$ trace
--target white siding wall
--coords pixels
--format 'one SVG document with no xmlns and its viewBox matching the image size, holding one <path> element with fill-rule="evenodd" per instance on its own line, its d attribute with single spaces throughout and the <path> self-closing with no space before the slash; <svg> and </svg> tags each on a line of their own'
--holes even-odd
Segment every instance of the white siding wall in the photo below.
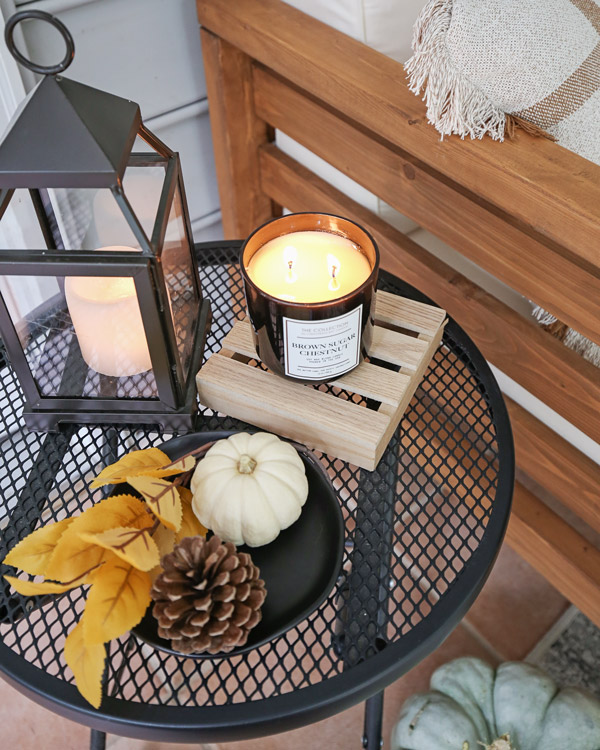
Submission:
<svg viewBox="0 0 600 750">
<path fill-rule="evenodd" d="M 221 239 L 222 233 L 198 24 L 194 0 L 37 0 L 33 2 L 1 0 L 0 5 L 5 19 L 16 9 L 39 9 L 52 13 L 62 20 L 72 33 L 75 43 L 75 60 L 66 73 L 68 77 L 138 102 L 145 122 L 161 139 L 180 154 L 194 233 L 197 240 Z M 62 39 L 52 27 L 40 20 L 21 24 L 23 52 L 29 57 L 44 64 L 61 60 L 65 51 Z M 12 62 L 3 55 L 4 71 L 0 69 L 5 110 L 11 111 L 20 97 L 19 85 Z M 18 68 L 24 91 L 29 91 L 35 82 L 33 74 Z M 16 92 L 11 103 L 11 90 Z"/>
</svg>

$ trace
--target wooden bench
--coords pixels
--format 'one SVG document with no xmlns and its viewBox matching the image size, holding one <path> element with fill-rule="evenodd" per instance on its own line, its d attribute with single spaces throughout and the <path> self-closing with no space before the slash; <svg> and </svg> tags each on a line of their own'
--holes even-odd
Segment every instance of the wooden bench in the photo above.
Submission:
<svg viewBox="0 0 600 750">
<path fill-rule="evenodd" d="M 486 270 L 600 344 L 600 167 L 551 142 L 521 133 L 511 142 L 497 143 L 488 138 L 475 142 L 452 137 L 443 141 L 426 120 L 424 104 L 408 90 L 402 65 L 277 0 L 197 0 L 225 237 L 241 238 L 285 207 L 294 211 L 321 210 L 351 217 L 372 231 L 380 247 L 383 266 L 422 290 L 450 313 L 470 334 L 491 363 L 600 444 L 600 371 L 531 321 L 526 319 L 279 150 L 273 142 L 274 128 L 280 129 Z M 600 529 L 600 467 L 523 408 L 507 398 L 512 421 L 519 474 L 506 541 L 595 622 L 600 625 L 600 550 L 589 541 Z M 588 526 L 592 534 L 582 534 L 564 519 L 570 515 Z M 525 485 L 559 502 L 553 509 Z"/>
</svg>

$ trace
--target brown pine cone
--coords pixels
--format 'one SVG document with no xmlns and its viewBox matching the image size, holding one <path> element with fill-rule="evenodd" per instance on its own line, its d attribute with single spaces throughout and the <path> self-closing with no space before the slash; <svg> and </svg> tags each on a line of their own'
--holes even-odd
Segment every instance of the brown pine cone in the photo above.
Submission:
<svg viewBox="0 0 600 750">
<path fill-rule="evenodd" d="M 227 652 L 246 643 L 250 631 L 261 619 L 261 610 L 266 594 L 264 581 L 259 577 L 260 570 L 253 564 L 250 554 L 238 553 L 233 543 L 223 542 L 218 536 L 213 536 L 207 541 L 201 537 L 186 537 L 161 562 L 163 570 L 154 581 L 151 593 L 154 601 L 153 614 L 157 620 L 159 636 L 170 640 L 173 648 L 182 653 L 216 653 Z"/>
</svg>

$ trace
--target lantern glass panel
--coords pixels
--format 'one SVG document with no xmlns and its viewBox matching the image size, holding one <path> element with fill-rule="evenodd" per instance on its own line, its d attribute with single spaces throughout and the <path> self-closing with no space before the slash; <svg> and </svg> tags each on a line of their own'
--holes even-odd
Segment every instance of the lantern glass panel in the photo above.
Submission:
<svg viewBox="0 0 600 750">
<path fill-rule="evenodd" d="M 169 213 L 169 217 L 161 255 L 162 267 L 176 341 L 177 350 L 184 379 L 188 377 L 190 363 L 192 358 L 195 333 L 198 321 L 200 301 L 196 281 L 195 272 L 192 266 L 192 254 L 186 230 L 186 223 L 180 191 L 177 185 Z"/>
<path fill-rule="evenodd" d="M 0 280 L 3 296 L 39 395 L 46 398 L 135 399 L 158 399 L 156 379 L 152 369 L 133 277 L 23 275 L 15 276 L 4 275 Z"/>
<path fill-rule="evenodd" d="M 57 248 L 68 250 L 94 250 L 111 246 L 123 247 L 128 250 L 139 249 L 139 244 L 110 189 L 82 188 L 52 188 L 40 192 L 48 222 Z"/>
<path fill-rule="evenodd" d="M 0 219 L 0 250 L 19 250 L 25 248 L 34 248 L 41 249 L 47 247 L 29 191 L 25 189 L 16 189 L 4 213 Z"/>
</svg>

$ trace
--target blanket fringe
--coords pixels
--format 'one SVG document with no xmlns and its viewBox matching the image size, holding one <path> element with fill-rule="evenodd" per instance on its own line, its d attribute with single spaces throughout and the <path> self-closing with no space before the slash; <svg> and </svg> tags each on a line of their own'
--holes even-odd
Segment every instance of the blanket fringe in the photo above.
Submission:
<svg viewBox="0 0 600 750">
<path fill-rule="evenodd" d="M 533 136 L 538 137 L 545 138 L 552 141 L 557 141 L 556 137 L 544 130 L 536 124 L 526 120 L 514 114 L 506 113 L 505 136 L 511 140 L 515 135 L 515 131 L 518 129 L 522 130 Z"/>
<path fill-rule="evenodd" d="M 539 306 L 535 306 L 532 312 L 533 317 L 552 335 L 562 342 L 563 344 L 577 353 L 596 367 L 600 367 L 600 346 L 580 333 L 569 327 L 550 313 Z"/>
<path fill-rule="evenodd" d="M 481 139 L 486 133 L 496 140 L 505 140 L 506 115 L 478 88 L 455 69 L 448 53 L 446 36 L 451 24 L 453 0 L 430 0 L 421 12 L 415 24 L 413 40 L 413 55 L 405 65 L 411 91 L 419 95 L 424 88 L 424 100 L 427 105 L 428 120 L 443 136 L 454 134 Z"/>
</svg>

